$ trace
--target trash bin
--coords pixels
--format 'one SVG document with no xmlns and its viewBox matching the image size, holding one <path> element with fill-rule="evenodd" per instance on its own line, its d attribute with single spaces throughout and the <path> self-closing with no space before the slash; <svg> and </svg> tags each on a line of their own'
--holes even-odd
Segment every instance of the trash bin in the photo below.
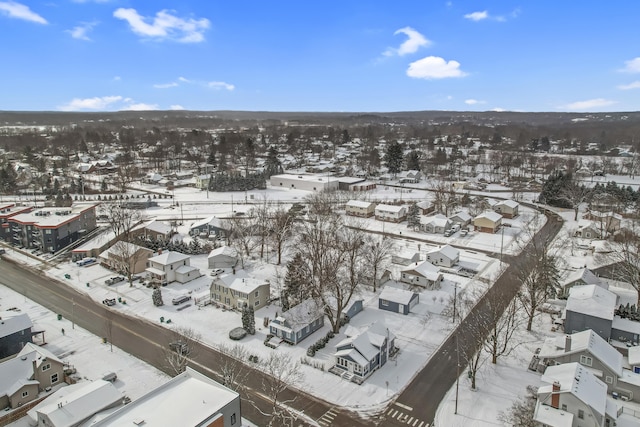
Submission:
<svg viewBox="0 0 640 427">
<path fill-rule="evenodd" d="M 71 279 L 71 275 L 70 274 L 66 274 L 63 276 L 67 279 Z"/>
<path fill-rule="evenodd" d="M 104 337 L 103 336 L 102 341 L 105 345 L 107 343 L 107 339 L 108 338 Z"/>
<path fill-rule="evenodd" d="M 57 314 L 57 318 L 58 320 L 62 320 L 62 315 L 61 314 Z"/>
<path fill-rule="evenodd" d="M 161 324 L 162 323 L 164 322 L 164 317 L 160 317 Z"/>
</svg>

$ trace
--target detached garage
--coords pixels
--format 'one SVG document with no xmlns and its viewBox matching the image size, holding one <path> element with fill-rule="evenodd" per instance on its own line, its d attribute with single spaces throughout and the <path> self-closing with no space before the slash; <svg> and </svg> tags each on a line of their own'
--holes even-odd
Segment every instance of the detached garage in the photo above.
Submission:
<svg viewBox="0 0 640 427">
<path fill-rule="evenodd" d="M 379 309 L 399 313 L 406 315 L 410 313 L 411 309 L 419 302 L 419 294 L 411 291 L 390 287 L 385 287 L 379 295 Z"/>
</svg>

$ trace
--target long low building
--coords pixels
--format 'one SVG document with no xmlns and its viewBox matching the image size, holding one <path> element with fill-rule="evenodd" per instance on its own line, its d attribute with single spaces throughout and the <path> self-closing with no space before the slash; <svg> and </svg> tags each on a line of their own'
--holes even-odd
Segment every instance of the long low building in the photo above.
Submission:
<svg viewBox="0 0 640 427">
<path fill-rule="evenodd" d="M 274 175 L 270 177 L 270 185 L 273 187 L 311 191 L 326 191 L 337 190 L 339 187 L 339 181 L 335 178 L 318 175 L 304 175 L 282 174 L 280 175 Z"/>
</svg>

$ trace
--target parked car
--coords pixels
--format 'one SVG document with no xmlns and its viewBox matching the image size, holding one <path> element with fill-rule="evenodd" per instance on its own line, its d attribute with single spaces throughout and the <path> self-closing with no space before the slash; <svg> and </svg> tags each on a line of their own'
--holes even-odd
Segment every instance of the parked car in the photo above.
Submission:
<svg viewBox="0 0 640 427">
<path fill-rule="evenodd" d="M 114 298 L 107 298 L 102 301 L 103 304 L 109 306 L 114 306 L 116 303 L 116 299 Z"/>
<path fill-rule="evenodd" d="M 110 285 L 112 285 L 123 281 L 126 280 L 124 277 L 120 276 L 115 276 L 110 278 L 105 281 L 105 284 Z"/>
<path fill-rule="evenodd" d="M 92 257 L 86 257 L 76 262 L 76 265 L 79 267 L 90 265 L 97 262 L 96 258 Z"/>
<path fill-rule="evenodd" d="M 224 273 L 224 269 L 220 268 L 218 268 L 211 271 L 211 276 L 217 276 L 223 273 Z"/>
<path fill-rule="evenodd" d="M 449 229 L 445 231 L 444 234 L 445 237 L 449 237 L 453 234 L 453 230 L 451 229 Z"/>
<path fill-rule="evenodd" d="M 469 231 L 467 230 L 469 229 L 462 229 L 460 232 L 460 236 L 465 237 L 463 236 L 467 236 Z"/>
<path fill-rule="evenodd" d="M 181 295 L 183 296 L 179 296 L 172 299 L 172 304 L 175 305 L 179 305 L 184 303 L 190 300 L 191 298 L 191 296 L 187 295 Z"/>
</svg>

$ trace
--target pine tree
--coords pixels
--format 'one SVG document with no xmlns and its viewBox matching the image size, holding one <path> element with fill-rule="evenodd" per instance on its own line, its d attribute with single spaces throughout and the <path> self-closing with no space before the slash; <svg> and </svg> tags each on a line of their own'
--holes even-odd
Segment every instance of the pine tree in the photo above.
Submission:
<svg viewBox="0 0 640 427">
<path fill-rule="evenodd" d="M 416 203 L 412 203 L 409 207 L 407 215 L 407 221 L 408 227 L 414 230 L 418 230 L 420 223 L 420 209 Z"/>
<path fill-rule="evenodd" d="M 152 299 L 154 306 L 162 306 L 164 305 L 160 288 L 155 288 L 152 294 Z"/>
<path fill-rule="evenodd" d="M 247 332 L 252 335 L 255 335 L 255 314 L 253 306 L 249 306 L 248 309 L 248 315 L 247 313 L 248 319 L 248 327 Z"/>
<path fill-rule="evenodd" d="M 401 171 L 403 160 L 403 151 L 402 147 L 398 142 L 394 140 L 389 145 L 387 148 L 384 159 L 389 172 L 395 175 L 396 174 Z"/>
<path fill-rule="evenodd" d="M 283 312 L 287 311 L 291 307 L 296 305 L 304 300 L 308 294 L 307 285 L 306 265 L 300 253 L 296 253 L 292 260 L 287 265 L 287 272 L 284 281 L 284 287 L 281 294 L 281 301 Z"/>
</svg>

